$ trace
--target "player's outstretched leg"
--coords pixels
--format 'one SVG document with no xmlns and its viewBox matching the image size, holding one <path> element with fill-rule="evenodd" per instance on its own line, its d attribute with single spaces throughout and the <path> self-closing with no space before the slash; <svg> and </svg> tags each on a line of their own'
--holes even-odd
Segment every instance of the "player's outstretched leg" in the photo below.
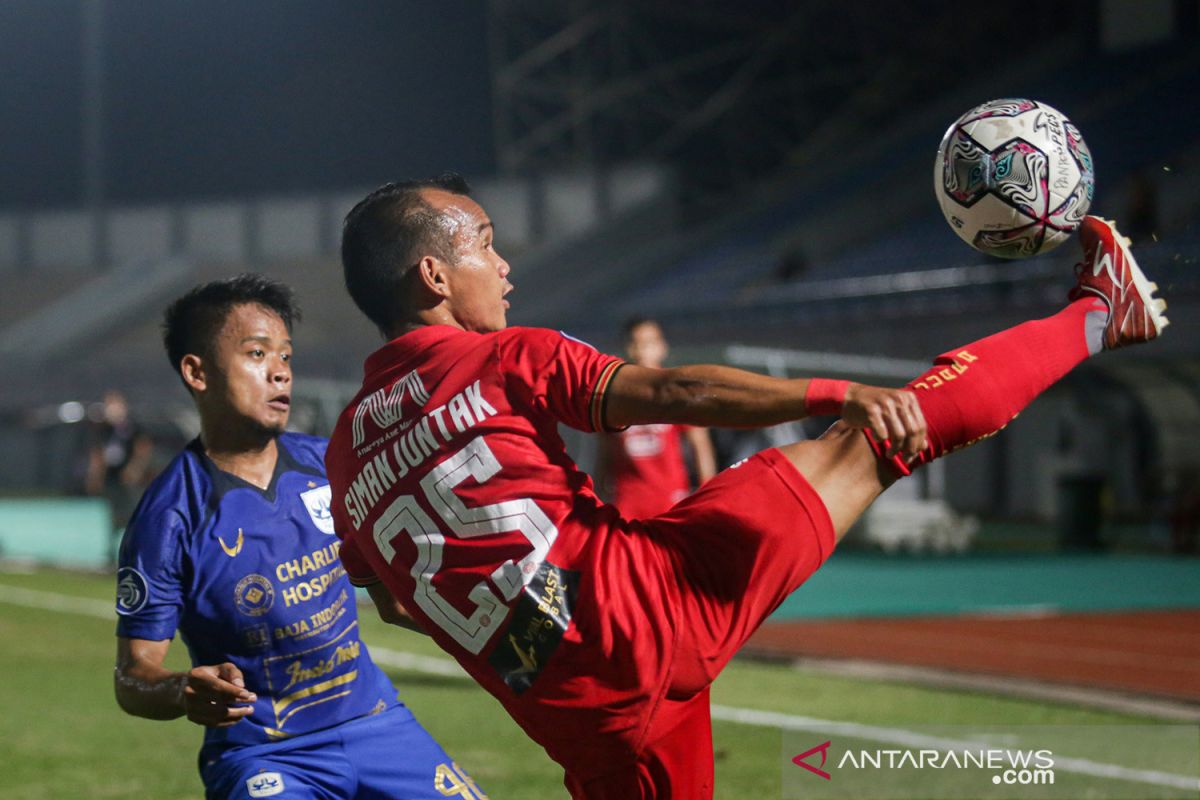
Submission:
<svg viewBox="0 0 1200 800">
<path fill-rule="evenodd" d="M 841 420 L 818 440 L 783 446 L 726 471 L 668 512 L 646 523 L 657 542 L 673 549 L 690 587 L 678 607 L 679 633 L 671 689 L 682 700 L 704 688 L 767 616 L 831 554 L 834 545 L 887 486 L 912 466 L 885 456 L 887 443 L 877 444 Z M 928 443 L 915 462 L 923 463 L 991 435 L 1007 425 L 1030 402 L 1082 361 L 1100 351 L 1151 340 L 1166 326 L 1163 302 L 1152 297 L 1155 288 L 1139 271 L 1124 242 L 1109 223 L 1089 217 L 1080 232 L 1085 256 L 1067 307 L 1051 317 L 1022 324 L 943 354 L 929 371 L 911 383 L 926 421 Z M 791 480 L 792 470 L 781 469 L 780 456 L 789 460 L 805 480 Z M 736 498 L 737 525 L 730 523 L 730 498 Z"/>
<path fill-rule="evenodd" d="M 1053 317 L 1023 324 L 939 356 L 931 370 L 908 385 L 916 391 L 929 428 L 929 444 L 913 464 L 918 465 L 997 433 L 1040 394 L 1086 358 L 1097 353 L 1153 340 L 1169 324 L 1165 314 L 1166 302 L 1153 296 L 1158 287 L 1144 276 L 1128 248 L 1129 243 L 1108 220 L 1087 216 L 1079 229 L 1085 257 L 1076 267 L 1077 284 L 1068 295 L 1072 303 Z M 898 457 L 889 460 L 899 474 L 908 474 L 912 470 Z"/>
<path fill-rule="evenodd" d="M 1038 396 L 1090 355 L 1155 339 L 1168 324 L 1165 301 L 1152 296 L 1158 288 L 1143 275 L 1123 238 L 1111 223 L 1096 217 L 1086 217 L 1079 231 L 1085 259 L 1076 266 L 1077 284 L 1069 295 L 1070 305 L 1049 318 L 1028 322 L 940 355 L 928 372 L 908 384 L 916 393 L 928 427 L 928 445 L 910 465 L 897 456 L 886 457 L 887 444 L 866 436 L 876 462 L 871 464 L 871 450 L 864 464 L 863 449 L 845 426 L 834 426 L 821 443 L 801 443 L 783 449 L 826 502 L 839 537 L 895 477 L 909 474 L 914 467 L 995 434 Z"/>
</svg>

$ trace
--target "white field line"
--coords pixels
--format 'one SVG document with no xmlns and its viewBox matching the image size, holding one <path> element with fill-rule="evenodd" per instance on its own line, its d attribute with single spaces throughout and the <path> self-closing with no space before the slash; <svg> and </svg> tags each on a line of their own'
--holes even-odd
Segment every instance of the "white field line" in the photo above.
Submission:
<svg viewBox="0 0 1200 800">
<path fill-rule="evenodd" d="M 370 645 L 368 649 L 374 661 L 378 664 L 425 674 L 461 679 L 465 681 L 473 680 L 454 659 L 437 656 L 428 656 L 393 650 L 376 645 Z"/>
<path fill-rule="evenodd" d="M 908 747 L 943 750 L 976 750 L 990 745 L 977 741 L 946 739 L 903 729 L 821 719 L 783 713 L 713 704 L 712 712 L 713 719 L 761 727 L 805 731 L 826 735 L 833 734 Z M 1055 754 L 1054 769 L 1094 777 L 1108 778 L 1200 792 L 1200 778 L 1158 771 L 1136 769 L 1082 759 L 1063 757 Z M 44 591 L 0 585 L 0 602 L 43 610 L 71 613 L 108 620 L 116 620 L 113 603 Z M 471 680 L 453 659 L 397 651 L 370 645 L 369 649 L 376 663 L 418 673 Z"/>
<path fill-rule="evenodd" d="M 53 592 L 0 585 L 0 602 L 43 610 L 59 611 L 115 621 L 117 617 L 115 610 L 115 601 L 106 601 L 61 594 Z"/>
</svg>

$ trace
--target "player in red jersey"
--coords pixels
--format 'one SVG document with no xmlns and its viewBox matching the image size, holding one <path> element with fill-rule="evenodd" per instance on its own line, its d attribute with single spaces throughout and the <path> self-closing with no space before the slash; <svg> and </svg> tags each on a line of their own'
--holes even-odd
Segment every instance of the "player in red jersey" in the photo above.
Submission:
<svg viewBox="0 0 1200 800">
<path fill-rule="evenodd" d="M 716 474 L 716 463 L 712 443 L 706 428 L 700 427 L 655 423 L 646 425 L 633 425 L 622 431 L 602 436 L 596 472 L 597 481 L 627 519 L 646 519 L 664 512 L 687 495 L 691 487 L 680 439 L 686 438 L 691 452 L 697 483 L 701 485 Z M 623 328 L 626 353 L 630 363 L 656 369 L 662 367 L 669 352 L 668 344 L 659 324 L 654 319 L 635 317 L 626 322 Z"/>
<path fill-rule="evenodd" d="M 900 390 L 818 379 L 776 379 L 716 365 L 653 369 L 628 364 L 554 331 L 506 327 L 509 266 L 494 249 L 492 224 L 459 177 L 384 186 L 355 206 L 344 225 L 342 253 L 347 290 L 389 341 L 366 360 L 363 389 L 340 417 L 327 452 L 336 528 L 345 537 L 341 560 L 353 580 L 369 586 L 384 615 L 406 609 L 566 770 L 565 784 L 576 798 L 710 797 L 713 789 L 709 683 L 768 614 L 830 556 L 837 540 L 883 489 L 912 467 L 998 431 L 1038 394 L 1091 354 L 1155 338 L 1165 325 L 1164 306 L 1109 223 L 1089 217 L 1080 229 L 1085 256 L 1069 305 L 1051 317 L 1023 324 L 939 356 L 931 370 Z M 652 422 L 759 427 L 833 411 L 842 418 L 819 439 L 768 450 L 726 470 L 659 518 L 627 522 L 595 497 L 590 480 L 567 456 L 556 428 L 559 422 L 590 432 Z"/>
</svg>

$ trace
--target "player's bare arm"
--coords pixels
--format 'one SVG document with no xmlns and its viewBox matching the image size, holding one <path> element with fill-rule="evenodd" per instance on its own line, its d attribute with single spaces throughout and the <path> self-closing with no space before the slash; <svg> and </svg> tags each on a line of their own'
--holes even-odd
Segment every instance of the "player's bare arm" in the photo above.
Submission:
<svg viewBox="0 0 1200 800">
<path fill-rule="evenodd" d="M 718 365 L 697 365 L 663 369 L 654 369 L 627 364 L 616 373 L 607 391 L 606 423 L 612 427 L 663 422 L 704 426 L 763 427 L 800 419 L 810 414 L 806 398 L 810 385 L 810 379 L 781 379 Z M 847 387 L 841 417 L 853 428 L 870 430 L 877 439 L 891 441 L 894 453 L 913 457 L 924 447 L 926 435 L 925 421 L 914 393 L 907 389 L 893 389 L 852 383 Z"/>
<path fill-rule="evenodd" d="M 393 596 L 382 582 L 376 582 L 365 587 L 376 608 L 381 619 L 386 623 L 425 635 L 429 634 L 416 621 L 403 605 Z"/>
<path fill-rule="evenodd" d="M 169 720 L 184 716 L 194 723 L 214 727 L 228 727 L 251 713 L 256 694 L 245 689 L 241 671 L 231 663 L 198 666 L 185 673 L 167 670 L 162 666 L 171 642 L 118 637 L 118 651 L 114 677 L 115 692 L 118 703 L 129 714 L 157 720 Z"/>
</svg>

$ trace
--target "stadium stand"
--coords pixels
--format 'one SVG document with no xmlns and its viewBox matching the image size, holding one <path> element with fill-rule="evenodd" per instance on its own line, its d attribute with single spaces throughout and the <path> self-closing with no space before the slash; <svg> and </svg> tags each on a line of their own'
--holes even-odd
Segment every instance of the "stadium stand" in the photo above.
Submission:
<svg viewBox="0 0 1200 800">
<path fill-rule="evenodd" d="M 996 94 L 1000 86 L 1043 98 L 1077 97 L 1070 107 L 1100 165 L 1097 211 L 1120 216 L 1127 183 L 1139 170 L 1177 163 L 1184 169 L 1196 160 L 1197 142 L 1179 123 L 1180 110 L 1166 98 L 1196 94 L 1198 54 L 1191 48 L 1163 47 L 1125 55 L 1104 56 L 1055 45 L 1005 75 L 990 77 L 905 114 L 895 126 L 877 126 L 833 157 L 805 163 L 782 185 L 767 187 L 706 224 L 660 235 L 651 245 L 632 251 L 622 245 L 620 226 L 612 224 L 592 237 L 602 246 L 582 248 L 588 261 L 603 264 L 605 281 L 589 288 L 586 308 L 573 308 L 557 296 L 538 297 L 523 318 L 545 325 L 569 320 L 574 327 L 601 337 L 605 319 L 639 311 L 664 315 L 690 337 L 713 338 L 728 335 L 730 325 L 713 325 L 713 313 L 753 317 L 764 340 L 779 329 L 761 325 L 763 317 L 801 323 L 812 311 L 802 300 L 813 288 L 826 306 L 832 286 L 814 287 L 810 281 L 966 266 L 982 276 L 963 276 L 964 287 L 949 298 L 930 298 L 916 304 L 933 308 L 995 301 L 1012 295 L 1041 298 L 1040 291 L 1019 285 L 1068 268 L 1075 256 L 1069 247 L 1048 258 L 1056 266 L 1004 265 L 1014 278 L 949 235 L 929 192 L 932 147 L 945 123 L 980 97 Z M 1155 179 L 1164 184 L 1162 228 L 1174 253 L 1144 254 L 1172 285 L 1193 286 L 1192 270 L 1173 257 L 1195 243 L 1197 231 L 1185 225 L 1200 202 L 1195 182 Z M 786 290 L 773 278 L 782 257 L 797 247 L 808 265 L 801 280 Z M 846 286 L 847 303 L 831 308 L 836 315 L 879 309 L 879 303 Z M 562 270 L 566 251 L 553 254 L 554 268 Z M 785 315 L 779 307 L 795 303 L 795 313 Z M 1085 64 L 1088 80 L 1077 80 Z"/>
</svg>

